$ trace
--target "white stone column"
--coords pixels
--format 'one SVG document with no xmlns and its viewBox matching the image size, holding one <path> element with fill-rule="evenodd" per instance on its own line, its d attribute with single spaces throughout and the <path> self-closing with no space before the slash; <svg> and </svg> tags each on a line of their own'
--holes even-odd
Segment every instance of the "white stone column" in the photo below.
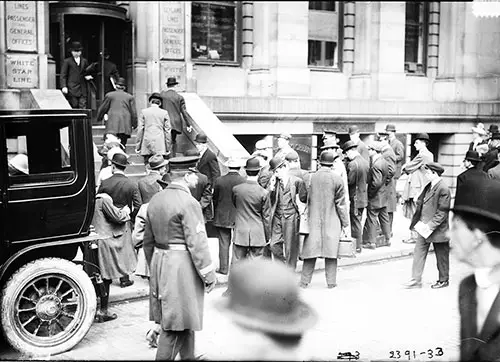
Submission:
<svg viewBox="0 0 500 362">
<path fill-rule="evenodd" d="M 148 91 L 148 79 L 146 63 L 147 55 L 148 38 L 147 29 L 148 18 L 147 7 L 147 3 L 143 2 L 133 1 L 130 4 L 130 17 L 133 19 L 135 28 L 135 44 L 133 44 L 134 50 L 133 70 L 134 76 L 134 93 L 136 100 L 137 109 L 145 108 L 147 104 L 146 94 Z"/>
<path fill-rule="evenodd" d="M 161 90 L 162 85 L 160 82 L 160 52 L 161 46 L 160 41 L 160 16 L 162 15 L 160 11 L 160 1 L 151 1 L 147 3 L 147 13 L 148 15 L 146 28 L 148 36 L 147 57 L 146 65 L 147 64 L 148 83 L 147 94 Z"/>
<path fill-rule="evenodd" d="M 6 27 L 5 20 L 5 1 L 0 1 L 0 29 L 2 29 L 0 37 L 0 89 L 6 89 L 5 62 L 5 56 L 6 46 L 5 31 Z M 2 108 L 2 105 L 0 105 L 0 108 Z"/>
<path fill-rule="evenodd" d="M 38 76 L 40 89 L 48 89 L 49 79 L 48 58 L 47 54 L 49 51 L 48 35 L 47 32 L 48 28 L 47 21 L 50 21 L 47 11 L 49 11 L 49 4 L 45 1 L 37 1 L 37 34 L 38 52 L 39 72 Z M 55 73 L 53 73 L 54 78 L 51 83 L 55 84 Z"/>
</svg>

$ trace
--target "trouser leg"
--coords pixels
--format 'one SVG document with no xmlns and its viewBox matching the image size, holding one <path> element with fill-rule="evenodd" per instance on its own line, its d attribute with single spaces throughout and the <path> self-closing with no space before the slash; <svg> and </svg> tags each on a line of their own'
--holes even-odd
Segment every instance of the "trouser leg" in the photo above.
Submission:
<svg viewBox="0 0 500 362">
<path fill-rule="evenodd" d="M 184 336 L 184 340 L 179 352 L 181 360 L 194 360 L 195 356 L 194 354 L 195 350 L 195 332 L 192 330 L 186 330 L 183 332 Z"/>
<path fill-rule="evenodd" d="M 171 153 L 170 157 L 176 157 L 177 149 L 177 143 L 176 138 L 177 140 L 177 135 L 180 134 L 180 133 L 175 130 L 171 130 Z"/>
<path fill-rule="evenodd" d="M 249 258 L 254 259 L 259 259 L 264 257 L 264 247 L 250 247 L 249 250 Z"/>
<path fill-rule="evenodd" d="M 356 208 L 351 204 L 350 210 L 351 230 L 351 236 L 356 239 L 356 249 L 361 248 L 362 236 L 362 227 L 361 222 L 362 218 L 363 208 Z"/>
<path fill-rule="evenodd" d="M 296 269 L 297 262 L 299 250 L 299 245 L 298 218 L 298 214 L 284 219 L 283 227 L 285 252 L 286 263 L 294 270 Z"/>
<path fill-rule="evenodd" d="M 86 109 L 87 107 L 87 98 L 83 96 L 82 96 L 78 98 L 78 108 L 81 109 Z"/>
<path fill-rule="evenodd" d="M 337 270 L 337 259 L 335 258 L 325 258 L 325 272 L 326 280 L 328 285 L 332 285 L 336 284 Z"/>
<path fill-rule="evenodd" d="M 218 233 L 219 245 L 219 273 L 224 274 L 228 274 L 229 256 L 230 247 L 231 239 L 231 228 L 215 227 Z"/>
<path fill-rule="evenodd" d="M 78 109 L 79 107 L 79 98 L 68 94 L 67 97 L 68 102 L 69 102 L 71 107 L 74 109 Z"/>
<path fill-rule="evenodd" d="M 159 337 L 156 358 L 156 360 L 174 360 L 178 353 L 181 352 L 181 359 L 194 359 L 194 331 L 190 330 L 178 331 L 170 331 L 162 329 Z"/>
<path fill-rule="evenodd" d="M 392 212 L 388 212 L 389 220 L 389 222 L 391 233 L 392 236 L 393 225 L 394 213 Z"/>
<path fill-rule="evenodd" d="M 364 225 L 363 234 L 362 238 L 364 243 L 375 243 L 376 239 L 376 235 L 378 222 L 378 210 L 376 209 L 367 208 L 367 215 L 366 220 Z"/>
<path fill-rule="evenodd" d="M 425 263 L 427 257 L 430 244 L 426 242 L 422 236 L 418 235 L 415 245 L 413 258 L 412 269 L 412 279 L 417 280 L 415 281 L 421 282 L 424 269 Z"/>
<path fill-rule="evenodd" d="M 388 243 L 390 240 L 391 236 L 390 221 L 388 212 L 386 207 L 382 207 L 384 208 L 379 209 L 378 218 L 382 232 L 385 238 L 385 242 Z"/>
<path fill-rule="evenodd" d="M 304 259 L 303 264 L 301 275 L 301 283 L 308 284 L 311 282 L 313 273 L 315 268 L 316 258 L 307 258 L 309 259 Z"/>
<path fill-rule="evenodd" d="M 283 225 L 281 216 L 277 216 L 279 217 L 274 217 L 272 221 L 271 240 L 270 246 L 271 250 L 274 260 L 278 261 L 285 262 L 284 251 L 284 238 L 282 225 Z"/>
<path fill-rule="evenodd" d="M 100 309 L 103 313 L 107 313 L 109 304 L 109 297 L 110 287 L 112 280 L 107 279 L 103 279 L 104 287 L 106 296 L 101 296 L 100 299 Z"/>
<path fill-rule="evenodd" d="M 433 243 L 436 259 L 439 276 L 439 281 L 444 282 L 449 280 L 449 254 L 450 248 L 449 243 Z"/>
<path fill-rule="evenodd" d="M 126 147 L 127 141 L 130 136 L 126 134 L 122 133 L 118 133 L 117 136 L 120 140 L 121 144 L 125 147 Z"/>
</svg>

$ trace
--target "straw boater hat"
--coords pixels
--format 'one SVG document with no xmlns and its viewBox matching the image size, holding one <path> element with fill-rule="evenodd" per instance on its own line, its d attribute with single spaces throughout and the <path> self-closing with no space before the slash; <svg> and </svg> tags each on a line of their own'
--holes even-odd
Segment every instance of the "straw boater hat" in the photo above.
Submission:
<svg viewBox="0 0 500 362">
<path fill-rule="evenodd" d="M 471 128 L 472 132 L 477 133 L 484 136 L 485 134 L 486 136 L 487 132 L 485 128 L 483 123 L 478 123 L 476 126 Z"/>
</svg>

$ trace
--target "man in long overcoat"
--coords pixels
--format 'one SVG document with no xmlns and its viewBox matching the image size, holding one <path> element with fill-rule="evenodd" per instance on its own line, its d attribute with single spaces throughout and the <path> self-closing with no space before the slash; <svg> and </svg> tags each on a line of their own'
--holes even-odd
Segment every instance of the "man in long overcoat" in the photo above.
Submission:
<svg viewBox="0 0 500 362">
<path fill-rule="evenodd" d="M 176 157 L 177 149 L 177 136 L 183 133 L 184 123 L 188 132 L 191 132 L 193 121 L 186 109 L 185 101 L 182 95 L 177 93 L 174 88 L 178 83 L 175 77 L 169 77 L 166 84 L 167 90 L 160 93 L 163 100 L 162 105 L 163 109 L 167 110 L 169 114 L 172 129 L 171 132 L 171 141 L 172 149 L 171 151 L 172 157 Z"/>
<path fill-rule="evenodd" d="M 500 147 L 500 132 L 494 132 L 491 136 L 490 141 L 489 139 L 488 144 L 489 150 L 483 156 L 484 163 L 483 170 L 484 172 L 488 172 L 492 168 L 493 168 L 499 164 L 498 157 L 499 152 L 498 148 Z"/>
<path fill-rule="evenodd" d="M 63 93 L 67 98 L 72 108 L 86 109 L 87 105 L 87 85 L 86 81 L 92 78 L 86 71 L 88 64 L 88 60 L 82 57 L 82 50 L 83 48 L 80 42 L 72 42 L 70 48 L 72 56 L 65 59 L 64 60 L 61 67 L 60 81 L 60 85 Z"/>
<path fill-rule="evenodd" d="M 202 133 L 197 134 L 195 138 L 196 147 L 200 155 L 200 158 L 197 165 L 197 169 L 203 174 L 207 176 L 211 185 L 213 186 L 216 179 L 221 176 L 220 169 L 217 157 L 214 152 L 209 149 L 207 143 L 208 139 L 206 134 L 201 132 Z"/>
<path fill-rule="evenodd" d="M 227 174 L 216 179 L 213 192 L 214 217 L 212 222 L 218 232 L 219 246 L 219 268 L 216 272 L 227 275 L 229 268 L 229 256 L 231 240 L 231 235 L 235 225 L 235 217 L 236 209 L 232 202 L 232 190 L 234 186 L 244 183 L 245 179 L 239 173 L 241 166 L 240 161 L 229 159 L 227 166 L 229 170 Z"/>
<path fill-rule="evenodd" d="M 297 194 L 301 202 L 305 203 L 307 199 L 307 191 L 303 180 L 295 176 L 289 175 L 289 167 L 287 161 L 279 157 L 274 157 L 270 162 L 270 169 L 275 175 L 274 181 L 271 182 L 268 188 L 271 207 L 271 251 L 274 259 L 284 262 L 294 270 L 296 267 L 299 249 L 299 208 L 296 201 Z"/>
<path fill-rule="evenodd" d="M 371 164 L 367 178 L 367 194 L 368 198 L 367 215 L 363 231 L 363 247 L 375 250 L 376 246 L 375 242 L 379 223 L 385 239 L 385 245 L 389 246 L 391 236 L 388 212 L 387 213 L 388 197 L 388 187 L 389 167 L 387 162 L 381 154 L 383 146 L 380 142 L 376 141 L 370 144 L 369 149 L 371 160 Z"/>
<path fill-rule="evenodd" d="M 405 148 L 403 144 L 396 136 L 396 129 L 395 125 L 391 124 L 386 124 L 385 132 L 388 136 L 389 145 L 392 147 L 394 152 L 396 156 L 396 170 L 394 176 L 395 183 L 401 176 L 402 171 L 401 171 L 404 159 L 405 152 Z"/>
<path fill-rule="evenodd" d="M 449 189 L 440 176 L 444 172 L 444 168 L 438 163 L 431 162 L 424 166 L 424 171 L 430 182 L 426 186 L 419 197 L 417 203 L 417 207 L 411 222 L 410 227 L 416 230 L 418 234 L 418 238 L 414 250 L 412 270 L 412 276 L 409 282 L 404 285 L 407 288 L 420 288 L 422 285 L 422 276 L 430 244 L 432 241 L 434 248 L 437 261 L 437 266 L 439 273 L 439 280 L 430 287 L 436 289 L 449 286 L 449 238 L 448 234 L 449 230 L 449 213 L 451 198 L 451 194 Z"/>
<path fill-rule="evenodd" d="M 346 235 L 348 224 L 348 207 L 345 201 L 345 193 L 342 179 L 331 170 L 334 160 L 334 154 L 325 150 L 320 156 L 319 162 L 321 166 L 315 173 L 311 175 L 308 201 L 310 229 L 310 233 L 305 238 L 301 256 L 303 260 L 303 265 L 300 286 L 305 289 L 311 281 L 317 258 L 325 258 L 325 271 L 327 284 L 330 289 L 336 287 L 337 263 L 340 236 L 342 232 Z"/>
<path fill-rule="evenodd" d="M 132 129 L 136 129 L 138 120 L 135 100 L 133 96 L 125 91 L 126 86 L 126 82 L 124 78 L 120 77 L 116 84 L 117 90 L 107 93 L 101 105 L 98 110 L 97 117 L 97 121 L 101 121 L 104 119 L 104 115 L 107 114 L 108 118 L 106 122 L 105 134 L 110 133 L 117 135 L 123 145 L 126 146 L 127 141 L 132 133 Z"/>
<path fill-rule="evenodd" d="M 498 361 L 500 357 L 500 272 L 500 236 L 498 232 L 500 228 L 500 183 L 495 180 L 485 180 L 475 179 L 464 186 L 464 192 L 456 197 L 454 202 L 451 232 L 452 251 L 458 259 L 472 268 L 472 272 L 460 282 L 458 295 L 460 319 L 460 361 Z"/>
<path fill-rule="evenodd" d="M 171 171 L 171 184 L 152 198 L 148 206 L 143 242 L 146 259 L 150 268 L 150 319 L 161 325 L 161 331 L 158 342 L 157 360 L 174 360 L 179 352 L 181 359 L 194 359 L 195 331 L 202 331 L 203 321 L 204 291 L 210 292 L 214 288 L 216 281 L 215 273 L 210 254 L 204 222 L 200 205 L 192 196 L 188 187 L 195 182 L 194 173 L 181 166 L 192 161 L 193 157 L 179 157 L 170 159 L 171 166 L 180 168 Z"/>
<path fill-rule="evenodd" d="M 362 224 L 361 224 L 363 212 L 366 207 L 368 202 L 367 197 L 367 179 L 369 168 L 368 162 L 361 156 L 357 150 L 357 145 L 352 141 L 347 141 L 342 147 L 342 148 L 350 162 L 347 165 L 347 170 L 349 198 L 351 200 L 349 214 L 350 212 L 351 234 L 356 240 L 356 250 L 359 254 L 362 250 Z"/>
<path fill-rule="evenodd" d="M 119 77 L 119 73 L 116 64 L 110 60 L 110 54 L 108 50 L 104 48 L 104 55 L 103 53 L 104 62 L 102 63 L 100 59 L 99 62 L 95 62 L 89 65 L 86 70 L 87 73 L 92 75 L 96 79 L 98 86 L 99 90 L 101 86 L 101 74 L 102 66 L 103 64 L 104 81 L 104 96 L 115 89 L 111 81 L 111 77 L 115 83 Z"/>
<path fill-rule="evenodd" d="M 142 110 L 139 117 L 136 139 L 136 152 L 143 156 L 145 165 L 149 159 L 153 154 L 160 154 L 166 157 L 170 151 L 170 145 L 171 129 L 168 111 L 160 108 L 161 106 L 162 99 L 159 93 L 153 93 L 149 98 L 150 106 L 147 108 Z"/>
<path fill-rule="evenodd" d="M 481 159 L 478 152 L 474 151 L 467 151 L 465 157 L 463 161 L 466 169 L 465 171 L 458 175 L 457 179 L 456 190 L 456 195 L 463 191 L 462 190 L 463 185 L 469 182 L 474 179 L 484 179 L 488 178 L 488 173 L 484 172 L 482 168 L 479 168 L 481 163 Z"/>
<path fill-rule="evenodd" d="M 348 132 L 349 134 L 350 140 L 354 141 L 357 145 L 357 149 L 360 154 L 363 158 L 369 162 L 370 158 L 367 146 L 366 145 L 360 138 L 360 131 L 358 126 L 354 125 L 348 128 Z"/>
<path fill-rule="evenodd" d="M 402 196 L 402 199 L 404 203 L 403 208 L 404 216 L 411 220 L 415 211 L 416 205 L 416 201 L 425 186 L 427 182 L 422 169 L 425 163 L 429 163 L 434 161 L 434 155 L 426 148 L 430 140 L 428 133 L 420 133 L 415 137 L 414 146 L 418 152 L 418 153 L 412 160 L 402 166 L 402 172 L 408 174 L 408 178 L 405 184 Z M 410 232 L 410 238 L 402 241 L 406 243 L 415 243 L 417 236 L 414 232 Z"/>
<path fill-rule="evenodd" d="M 389 217 L 389 223 L 392 236 L 392 226 L 394 214 L 397 208 L 396 182 L 394 178 L 396 170 L 397 157 L 393 149 L 389 144 L 387 135 L 381 134 L 380 141 L 383 145 L 382 152 L 382 156 L 386 161 L 388 165 L 388 201 L 387 210 Z"/>
</svg>

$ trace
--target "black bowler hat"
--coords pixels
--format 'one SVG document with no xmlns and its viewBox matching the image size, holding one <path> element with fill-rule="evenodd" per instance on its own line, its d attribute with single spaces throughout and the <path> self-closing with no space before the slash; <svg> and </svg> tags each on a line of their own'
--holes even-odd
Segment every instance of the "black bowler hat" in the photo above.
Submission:
<svg viewBox="0 0 500 362">
<path fill-rule="evenodd" d="M 71 43 L 70 47 L 70 51 L 79 51 L 83 50 L 82 44 L 80 42 L 76 41 L 75 41 Z"/>
<path fill-rule="evenodd" d="M 276 156 L 272 158 L 269 163 L 269 167 L 270 171 L 274 171 L 285 163 L 285 159 L 278 156 Z"/>
<path fill-rule="evenodd" d="M 498 125 L 492 124 L 489 127 L 488 132 L 492 133 L 499 132 L 499 130 Z"/>
<path fill-rule="evenodd" d="M 343 152 L 347 152 L 349 149 L 356 148 L 357 146 L 357 145 L 354 141 L 350 140 L 346 142 L 342 145 L 342 148 Z"/>
<path fill-rule="evenodd" d="M 416 136 L 415 140 L 424 140 L 428 142 L 430 141 L 429 135 L 426 133 L 420 133 Z"/>
<path fill-rule="evenodd" d="M 387 124 L 385 130 L 387 132 L 396 132 L 396 128 L 394 124 Z"/>
<path fill-rule="evenodd" d="M 113 157 L 111 161 L 114 164 L 122 167 L 126 167 L 129 164 L 127 155 L 122 153 L 116 153 Z"/>
<path fill-rule="evenodd" d="M 455 201 L 452 211 L 457 212 L 464 212 L 476 215 L 481 218 L 488 218 L 500 222 L 500 182 L 493 179 L 475 178 L 465 183 L 464 183 L 459 193 L 456 194 Z"/>
<path fill-rule="evenodd" d="M 153 99 L 157 99 L 158 100 L 162 103 L 162 98 L 159 93 L 155 92 L 153 93 L 152 93 L 148 99 L 148 103 L 149 102 Z"/>
<path fill-rule="evenodd" d="M 261 168 L 260 163 L 258 159 L 254 157 L 250 158 L 246 161 L 245 170 L 250 171 L 259 171 Z"/>
<path fill-rule="evenodd" d="M 207 143 L 207 135 L 205 133 L 201 132 L 197 134 L 195 138 L 195 142 L 200 143 Z"/>
<path fill-rule="evenodd" d="M 479 153 L 476 151 L 467 151 L 466 153 L 465 160 L 473 161 L 477 161 L 477 162 L 481 161 L 481 159 Z"/>
<path fill-rule="evenodd" d="M 171 86 L 179 84 L 177 81 L 175 77 L 169 77 L 167 80 L 167 86 Z"/>
<path fill-rule="evenodd" d="M 425 167 L 435 172 L 440 176 L 444 171 L 444 170 L 443 166 L 436 162 L 430 162 L 425 164 Z"/>
<path fill-rule="evenodd" d="M 337 143 L 335 138 L 329 138 L 325 140 L 324 145 L 319 149 L 322 150 L 322 151 L 329 148 L 339 148 L 339 146 Z"/>
<path fill-rule="evenodd" d="M 327 166 L 332 166 L 336 157 L 333 152 L 329 151 L 323 151 L 320 155 L 319 163 L 322 165 Z"/>
</svg>

